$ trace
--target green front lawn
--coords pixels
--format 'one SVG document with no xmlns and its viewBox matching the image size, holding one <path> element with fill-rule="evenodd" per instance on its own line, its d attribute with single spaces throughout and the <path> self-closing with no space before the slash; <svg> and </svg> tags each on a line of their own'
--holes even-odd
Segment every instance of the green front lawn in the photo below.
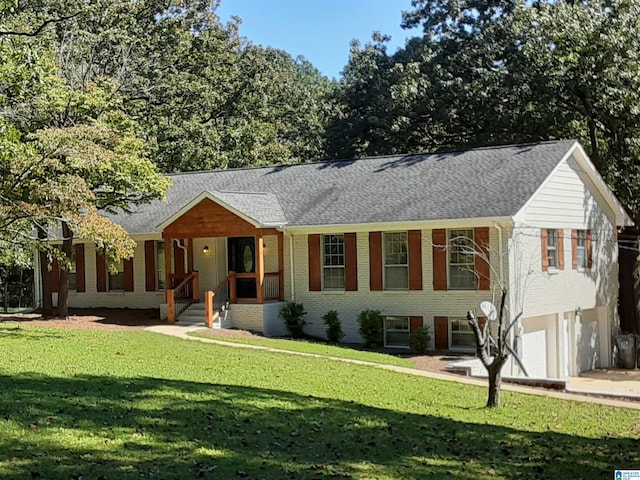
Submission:
<svg viewBox="0 0 640 480">
<path fill-rule="evenodd" d="M 232 337 L 216 335 L 214 330 L 204 332 L 194 332 L 189 335 L 201 338 L 213 339 L 227 342 L 261 346 L 271 348 L 332 357 L 358 360 L 376 363 L 400 366 L 409 368 L 413 368 L 413 364 L 409 360 L 386 354 L 359 350 L 343 346 L 329 345 L 325 343 L 301 340 L 285 339 L 279 339 L 256 337 Z"/>
<path fill-rule="evenodd" d="M 195 478 L 306 479 L 338 478 L 361 479 L 516 479 L 520 478 L 581 479 L 613 478 L 613 468 L 637 468 L 640 463 L 640 414 L 636 410 L 617 409 L 504 392 L 504 409 L 485 410 L 485 389 L 328 360 L 191 342 L 145 332 L 111 332 L 21 328 L 2 323 L 0 327 L 0 478 L 87 479 Z"/>
</svg>

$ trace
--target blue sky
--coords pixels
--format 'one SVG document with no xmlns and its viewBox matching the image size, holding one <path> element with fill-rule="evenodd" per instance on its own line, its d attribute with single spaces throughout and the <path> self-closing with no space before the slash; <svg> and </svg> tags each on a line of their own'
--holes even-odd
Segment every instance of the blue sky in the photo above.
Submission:
<svg viewBox="0 0 640 480">
<path fill-rule="evenodd" d="M 402 10 L 410 10 L 412 0 L 221 0 L 221 4 L 217 12 L 222 21 L 226 21 L 233 15 L 239 16 L 243 21 L 239 32 L 254 43 L 282 49 L 294 56 L 302 55 L 324 74 L 329 77 L 338 78 L 340 72 L 348 61 L 350 40 L 359 39 L 363 45 L 371 40 L 371 32 L 376 31 L 393 36 L 388 51 L 393 52 L 399 47 L 403 46 L 408 36 L 417 35 L 418 31 L 405 31 L 400 28 Z"/>
</svg>

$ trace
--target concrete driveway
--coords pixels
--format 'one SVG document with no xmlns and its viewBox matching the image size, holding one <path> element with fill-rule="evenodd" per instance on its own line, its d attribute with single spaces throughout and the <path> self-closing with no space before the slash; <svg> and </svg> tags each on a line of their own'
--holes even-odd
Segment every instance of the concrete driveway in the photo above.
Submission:
<svg viewBox="0 0 640 480">
<path fill-rule="evenodd" d="M 572 377 L 568 379 L 566 389 L 569 392 L 588 394 L 603 395 L 627 398 L 632 398 L 640 400 L 640 370 L 606 369 L 600 369 L 581 373 L 579 377 Z"/>
</svg>

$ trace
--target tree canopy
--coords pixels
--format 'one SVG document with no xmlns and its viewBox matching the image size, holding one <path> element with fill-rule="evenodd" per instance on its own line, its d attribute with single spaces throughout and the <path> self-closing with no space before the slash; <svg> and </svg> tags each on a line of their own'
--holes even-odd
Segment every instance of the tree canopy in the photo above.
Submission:
<svg viewBox="0 0 640 480">
<path fill-rule="evenodd" d="M 640 82 L 640 1 L 597 0 L 581 2 L 546 0 L 531 2 L 507 0 L 486 1 L 413 0 L 413 10 L 404 13 L 404 26 L 423 28 L 423 35 L 410 39 L 405 47 L 392 54 L 387 53 L 384 36 L 374 35 L 374 42 L 363 47 L 355 43 L 336 94 L 341 113 L 332 120 L 329 130 L 329 155 L 352 156 L 438 150 L 573 137 L 580 140 L 609 184 L 631 212 L 640 211 L 639 142 L 638 118 Z"/>
</svg>

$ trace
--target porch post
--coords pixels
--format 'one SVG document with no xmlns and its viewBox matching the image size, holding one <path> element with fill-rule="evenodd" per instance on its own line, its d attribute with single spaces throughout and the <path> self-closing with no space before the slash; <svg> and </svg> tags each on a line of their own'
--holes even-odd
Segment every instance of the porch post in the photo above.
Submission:
<svg viewBox="0 0 640 480">
<path fill-rule="evenodd" d="M 187 266 L 188 270 L 187 274 L 190 274 L 194 269 L 194 258 L 193 241 L 192 237 L 187 240 Z"/>
<path fill-rule="evenodd" d="M 228 276 L 229 280 L 229 299 L 230 303 L 236 303 L 237 299 L 236 288 L 236 281 L 235 272 L 231 271 L 230 271 Z"/>
<path fill-rule="evenodd" d="M 171 268 L 172 262 L 173 240 L 172 238 L 165 238 L 165 288 L 166 292 L 167 314 L 167 319 L 169 323 L 175 323 L 174 291 L 173 292 L 171 281 Z"/>
<path fill-rule="evenodd" d="M 263 240 L 262 231 L 258 230 L 256 241 L 256 250 L 257 254 L 256 269 L 257 299 L 258 303 L 260 304 L 264 303 L 264 294 L 263 290 L 264 280 L 264 261 Z"/>
<path fill-rule="evenodd" d="M 284 301 L 284 236 L 282 231 L 278 231 L 277 235 L 278 237 L 278 262 L 279 284 L 279 301 Z"/>
<path fill-rule="evenodd" d="M 214 291 L 205 291 L 205 325 L 209 328 L 213 328 L 213 313 L 214 295 Z"/>
</svg>

